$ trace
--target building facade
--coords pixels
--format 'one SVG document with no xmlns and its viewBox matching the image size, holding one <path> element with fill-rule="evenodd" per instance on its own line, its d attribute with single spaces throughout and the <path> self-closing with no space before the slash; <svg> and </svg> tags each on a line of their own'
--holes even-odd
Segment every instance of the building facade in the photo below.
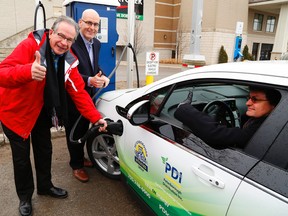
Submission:
<svg viewBox="0 0 288 216">
<path fill-rule="evenodd" d="M 160 60 L 178 59 L 180 63 L 184 55 L 191 52 L 191 42 L 193 15 L 193 4 L 199 1 L 203 1 L 201 24 L 201 33 L 199 42 L 200 54 L 205 57 L 206 64 L 213 64 L 218 63 L 218 57 L 221 46 L 223 46 L 228 55 L 228 61 L 233 61 L 233 56 L 236 36 L 239 36 L 236 30 L 237 23 L 243 23 L 243 27 L 241 32 L 242 44 L 241 48 L 247 45 L 250 52 L 255 60 L 279 59 L 282 53 L 287 52 L 288 6 L 288 0 L 179 0 L 143 0 L 137 2 L 143 5 L 143 20 L 135 20 L 135 29 L 134 44 L 139 62 L 145 63 L 146 52 L 157 51 L 160 53 Z M 35 8 L 37 1 L 33 0 L 21 1 L 23 0 L 15 0 L 11 2 L 7 0 L 0 0 L 0 18 L 2 22 L 0 24 L 0 61 L 11 52 L 16 45 L 33 29 Z M 42 3 L 45 7 L 47 26 L 48 29 L 58 15 L 65 14 L 66 9 L 63 5 L 64 0 L 43 0 Z M 118 56 L 123 47 L 128 43 L 127 26 L 127 19 L 117 19 L 117 30 L 119 37 L 117 44 L 117 50 Z M 86 2 L 96 2 L 92 0 Z"/>
</svg>

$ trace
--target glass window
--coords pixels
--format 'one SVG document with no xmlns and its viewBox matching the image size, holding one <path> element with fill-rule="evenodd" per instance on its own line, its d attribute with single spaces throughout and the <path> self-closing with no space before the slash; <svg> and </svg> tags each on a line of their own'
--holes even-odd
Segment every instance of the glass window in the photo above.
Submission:
<svg viewBox="0 0 288 216">
<path fill-rule="evenodd" d="M 253 43 L 252 52 L 253 59 L 256 60 L 258 59 L 258 53 L 259 47 L 259 43 Z"/>
<path fill-rule="evenodd" d="M 253 26 L 253 30 L 256 31 L 262 31 L 263 16 L 264 18 L 263 14 L 257 14 L 257 12 L 254 16 Z"/>
<path fill-rule="evenodd" d="M 211 116 L 217 121 L 224 126 L 231 127 L 243 127 L 247 119 L 246 114 L 247 108 L 246 104 L 249 91 L 249 83 L 231 82 L 228 80 L 210 80 L 207 82 L 203 80 L 198 82 L 196 81 L 191 82 L 187 81 L 163 88 L 150 93 L 152 120 L 145 125 L 150 131 L 166 140 L 175 142 L 187 149 L 195 152 L 237 172 L 243 174 L 247 174 L 247 167 L 255 166 L 256 161 L 263 157 L 272 142 L 265 137 L 265 141 L 261 140 L 264 135 L 259 131 L 255 134 L 253 144 L 258 153 L 254 154 L 254 148 L 249 148 L 247 152 L 245 148 L 237 147 L 233 140 L 228 144 L 222 145 L 222 141 L 214 140 L 207 137 L 202 137 L 203 133 L 198 136 L 198 132 L 187 126 L 175 118 L 174 114 L 178 107 L 179 103 L 188 103 L 198 110 L 206 113 Z M 265 127 L 260 127 L 270 131 L 270 133 L 266 131 L 264 134 L 274 140 L 279 132 L 276 126 L 270 123 Z M 271 134 L 271 128 L 275 128 L 275 134 Z M 222 103 L 212 103 L 216 101 L 224 102 Z M 192 121 L 197 120 L 187 116 Z M 230 109 L 233 115 L 230 115 Z M 263 145 L 264 141 L 268 143 Z M 260 152 L 259 149 L 265 149 Z"/>
<path fill-rule="evenodd" d="M 161 106 L 164 99 L 169 91 L 169 90 L 171 87 L 172 86 L 168 86 L 158 90 L 150 94 L 150 113 L 154 115 L 156 115 L 158 111 Z"/>
<path fill-rule="evenodd" d="M 248 174 L 248 178 L 253 180 L 266 187 L 288 198 L 287 184 L 286 180 L 288 175 L 288 159 L 287 155 L 288 151 L 287 145 L 288 139 L 288 125 L 286 124 L 284 128 L 278 136 L 273 145 L 269 149 L 269 150 L 261 162 L 257 164 L 253 170 Z M 287 120 L 287 116 L 283 116 L 283 112 L 279 112 L 277 117 L 274 119 L 278 122 L 274 124 L 275 125 L 280 128 L 278 121 L 280 115 L 284 121 L 280 122 L 284 125 Z M 283 108 L 288 105 L 287 104 L 283 104 Z M 271 127 L 273 127 L 273 123 L 272 122 Z"/>
<path fill-rule="evenodd" d="M 274 16 L 269 16 L 267 17 L 266 32 L 274 32 L 274 30 L 276 19 Z"/>
<path fill-rule="evenodd" d="M 270 60 L 271 56 L 271 53 L 273 48 L 273 44 L 264 44 L 264 42 L 261 46 L 260 58 L 258 59 L 263 60 Z"/>
</svg>

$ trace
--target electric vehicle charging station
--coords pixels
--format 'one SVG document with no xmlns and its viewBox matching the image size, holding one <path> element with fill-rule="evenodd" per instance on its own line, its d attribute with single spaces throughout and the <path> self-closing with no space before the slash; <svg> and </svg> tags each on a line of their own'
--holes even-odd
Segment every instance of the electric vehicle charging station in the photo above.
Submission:
<svg viewBox="0 0 288 216">
<path fill-rule="evenodd" d="M 242 37 L 240 36 L 236 36 L 235 42 L 234 53 L 234 61 L 238 61 L 236 60 L 244 55 L 241 53 Z"/>
<path fill-rule="evenodd" d="M 101 43 L 101 47 L 99 57 L 99 64 L 104 73 L 108 77 L 115 67 L 116 63 L 116 43 L 118 40 L 118 34 L 116 28 L 116 8 L 121 4 L 116 0 L 81 0 L 76 1 L 72 0 L 64 0 L 63 4 L 66 8 L 66 15 L 72 17 L 77 23 L 82 16 L 82 12 L 87 9 L 93 9 L 97 11 L 100 16 L 100 25 L 99 30 L 96 37 Z M 103 92 L 111 90 L 115 90 L 116 84 L 115 74 L 110 77 L 110 82 L 108 86 L 101 91 Z"/>
<path fill-rule="evenodd" d="M 242 40 L 243 26 L 243 22 L 237 22 L 236 26 L 236 30 L 235 32 L 236 36 L 235 39 L 235 43 L 233 55 L 233 60 L 236 61 L 241 57 L 244 55 L 241 52 Z"/>
</svg>

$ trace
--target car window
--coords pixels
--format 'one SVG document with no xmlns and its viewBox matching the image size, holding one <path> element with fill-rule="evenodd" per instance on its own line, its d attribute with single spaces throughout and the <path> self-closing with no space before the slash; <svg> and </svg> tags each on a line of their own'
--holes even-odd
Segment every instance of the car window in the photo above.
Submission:
<svg viewBox="0 0 288 216">
<path fill-rule="evenodd" d="M 287 90 L 279 90 L 281 93 L 281 100 L 271 114 L 267 118 L 252 138 L 244 149 L 245 152 L 250 155 L 257 158 L 263 158 L 263 155 L 265 155 L 269 149 L 274 149 L 272 145 L 282 145 L 286 146 L 285 138 L 285 130 L 281 131 L 287 123 L 288 119 L 287 107 L 288 103 L 288 99 Z M 270 153 L 266 156 L 268 160 L 278 160 L 276 156 L 271 156 L 276 153 L 273 151 L 269 151 Z M 279 150 L 282 152 L 285 150 Z M 279 135 L 280 131 L 282 133 Z M 267 161 L 270 162 L 272 161 Z"/>
<path fill-rule="evenodd" d="M 161 117 L 168 118 L 177 122 L 174 116 L 174 114 L 179 104 L 183 102 L 188 99 L 189 95 L 192 97 L 190 104 L 191 104 L 200 111 L 203 111 L 209 102 L 216 101 L 221 101 L 228 105 L 232 111 L 234 115 L 235 119 L 236 127 L 240 127 L 242 123 L 241 120 L 245 115 L 246 109 L 246 104 L 248 92 L 248 86 L 242 86 L 234 84 L 218 83 L 208 83 L 196 85 L 194 84 L 188 84 L 176 87 L 173 90 L 167 99 L 161 111 Z M 229 120 L 229 116 L 227 114 L 226 118 Z"/>
<path fill-rule="evenodd" d="M 269 150 L 263 160 L 279 168 L 287 171 L 288 169 L 288 126 L 286 123 L 285 127 L 275 141 L 273 145 Z"/>
<path fill-rule="evenodd" d="M 172 140 L 182 145 L 186 148 L 205 156 L 206 157 L 239 173 L 245 175 L 248 170 L 247 168 L 253 166 L 258 160 L 262 158 L 265 152 L 263 152 L 254 158 L 250 151 L 248 154 L 242 149 L 236 148 L 231 145 L 231 147 L 225 149 L 207 145 L 203 140 L 193 134 L 193 132 L 174 117 L 174 114 L 179 104 L 184 101 L 193 93 L 191 104 L 202 112 L 211 101 L 221 101 L 227 105 L 232 111 L 235 119 L 235 123 L 234 127 L 242 127 L 246 120 L 245 115 L 247 109 L 246 107 L 247 97 L 249 90 L 249 84 L 244 85 L 237 83 L 222 83 L 212 82 L 210 83 L 202 83 L 198 84 L 192 83 L 187 83 L 172 87 L 174 88 L 169 87 L 169 92 L 167 89 L 159 91 L 153 92 L 154 98 L 151 103 L 160 98 L 160 105 L 157 105 L 158 116 L 154 116 L 154 121 L 148 124 L 152 129 L 163 136 Z M 228 114 L 226 115 L 227 121 L 231 120 Z M 257 140 L 258 144 L 261 143 L 261 140 Z"/>
<path fill-rule="evenodd" d="M 150 94 L 150 98 L 149 96 L 150 102 L 150 113 L 156 115 L 159 110 L 159 109 L 164 101 L 165 96 L 168 94 L 169 90 L 169 89 L 173 88 L 171 86 L 167 86 L 167 87 L 160 89 Z"/>
<path fill-rule="evenodd" d="M 258 183 L 288 198 L 288 190 L 287 186 L 288 170 L 288 124 L 286 124 L 284 128 L 279 135 L 275 141 L 275 142 L 268 151 L 266 155 L 260 163 L 249 173 L 248 177 Z M 274 177 L 277 176 L 277 178 Z"/>
</svg>

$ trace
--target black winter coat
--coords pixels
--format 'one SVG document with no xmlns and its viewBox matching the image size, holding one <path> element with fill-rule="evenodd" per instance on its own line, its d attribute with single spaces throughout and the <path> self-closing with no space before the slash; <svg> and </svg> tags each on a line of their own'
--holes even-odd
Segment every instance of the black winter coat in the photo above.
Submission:
<svg viewBox="0 0 288 216">
<path fill-rule="evenodd" d="M 263 122 L 267 117 L 257 118 L 250 118 L 247 122 L 247 126 L 240 128 L 235 127 L 233 128 L 229 128 L 224 125 L 220 124 L 207 114 L 199 111 L 190 104 L 184 104 L 177 109 L 174 115 L 176 119 L 180 121 L 189 128 L 190 128 L 195 135 L 211 146 L 218 147 L 225 147 L 232 146 L 242 148 L 244 148 L 247 143 Z"/>
</svg>

